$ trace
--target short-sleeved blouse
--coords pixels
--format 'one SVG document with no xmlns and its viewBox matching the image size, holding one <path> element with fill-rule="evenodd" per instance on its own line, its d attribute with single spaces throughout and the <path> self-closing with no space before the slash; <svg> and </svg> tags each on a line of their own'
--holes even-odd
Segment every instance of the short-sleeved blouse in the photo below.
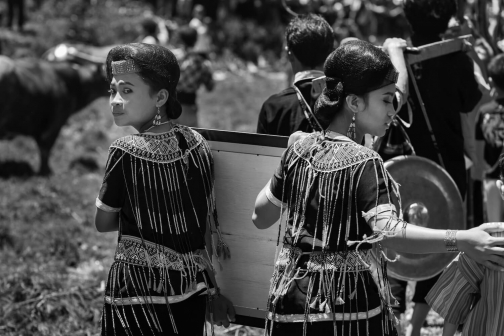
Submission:
<svg viewBox="0 0 504 336">
<path fill-rule="evenodd" d="M 102 327 L 105 333 L 121 333 L 121 328 L 112 321 L 117 320 L 126 321 L 128 314 L 136 314 L 135 320 L 127 323 L 137 323 L 140 329 L 161 331 L 159 320 L 170 318 L 176 326 L 173 316 L 164 316 L 167 306 L 214 290 L 206 269 L 212 269 L 208 258 L 215 249 L 211 246 L 205 247 L 205 234 L 207 226 L 218 232 L 213 179 L 213 162 L 209 146 L 200 134 L 185 126 L 175 125 L 169 132 L 157 134 L 149 133 L 129 135 L 116 140 L 111 145 L 103 183 L 96 201 L 96 206 L 103 211 L 118 213 L 119 223 L 118 243 L 106 285 L 103 323 Z M 225 246 L 219 240 L 219 246 Z"/>
<path fill-rule="evenodd" d="M 97 200 L 97 206 L 104 211 L 118 211 L 120 218 L 120 235 L 134 236 L 156 243 L 182 253 L 189 252 L 204 248 L 204 238 L 206 223 L 213 192 L 211 153 L 204 139 L 196 132 L 184 126 L 178 125 L 169 132 L 158 134 L 149 133 L 129 135 L 116 140 L 111 146 L 104 179 Z"/>
<path fill-rule="evenodd" d="M 344 329 L 344 321 L 355 321 L 354 331 L 348 335 L 366 334 L 366 330 L 376 330 L 376 335 L 392 335 L 395 330 L 389 318 L 390 292 L 386 275 L 386 266 L 378 247 L 372 252 L 373 244 L 382 235 L 373 226 L 370 219 L 385 212 L 389 216 L 395 215 L 400 202 L 397 185 L 384 168 L 382 160 L 376 152 L 360 145 L 343 136 L 332 139 L 327 137 L 322 140 L 320 134 L 314 133 L 295 143 L 284 152 L 280 164 L 271 179 L 266 195 L 272 203 L 287 211 L 286 229 L 282 249 L 276 262 L 269 299 L 269 320 L 284 323 L 308 322 L 335 323 L 338 334 Z"/>
</svg>

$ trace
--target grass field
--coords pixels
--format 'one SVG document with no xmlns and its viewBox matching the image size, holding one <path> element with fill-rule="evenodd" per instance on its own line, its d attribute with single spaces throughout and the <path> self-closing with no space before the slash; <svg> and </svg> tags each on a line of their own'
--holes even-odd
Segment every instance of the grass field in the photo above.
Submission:
<svg viewBox="0 0 504 336">
<path fill-rule="evenodd" d="M 114 254 L 117 233 L 100 234 L 94 229 L 93 222 L 95 198 L 100 187 L 108 146 L 115 139 L 134 130 L 116 127 L 109 112 L 107 98 L 101 98 L 71 118 L 64 128 L 52 153 L 50 164 L 55 174 L 48 178 L 31 176 L 31 172 L 38 169 L 38 152 L 33 140 L 25 137 L 19 137 L 11 141 L 0 141 L 0 283 L 0 335 L 12 336 L 45 335 L 98 335 L 105 279 Z M 219 80 L 215 89 L 212 93 L 202 92 L 199 98 L 199 114 L 201 127 L 249 132 L 255 131 L 257 116 L 263 100 L 286 86 L 286 78 L 281 74 L 268 75 L 224 72 L 218 74 Z M 262 330 L 234 325 L 227 329 L 217 328 L 217 335 L 260 335 Z M 439 328 L 425 328 L 423 335 L 440 335 Z"/>
</svg>

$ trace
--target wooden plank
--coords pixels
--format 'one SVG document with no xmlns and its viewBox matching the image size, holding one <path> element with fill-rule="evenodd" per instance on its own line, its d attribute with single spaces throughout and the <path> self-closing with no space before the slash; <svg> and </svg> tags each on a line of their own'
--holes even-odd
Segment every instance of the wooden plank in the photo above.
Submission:
<svg viewBox="0 0 504 336">
<path fill-rule="evenodd" d="M 408 64 L 413 64 L 421 62 L 430 59 L 467 49 L 466 43 L 470 43 L 472 45 L 474 42 L 472 35 L 465 35 L 453 39 L 440 41 L 430 44 L 425 45 L 418 47 L 418 53 L 405 53 L 405 57 Z"/>
</svg>

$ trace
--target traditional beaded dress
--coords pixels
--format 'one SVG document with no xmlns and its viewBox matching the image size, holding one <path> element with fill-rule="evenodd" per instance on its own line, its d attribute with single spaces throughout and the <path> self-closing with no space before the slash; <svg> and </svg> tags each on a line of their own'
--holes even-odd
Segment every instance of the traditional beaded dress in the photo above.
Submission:
<svg viewBox="0 0 504 336">
<path fill-rule="evenodd" d="M 205 245 L 205 234 L 208 229 L 207 225 L 212 226 L 212 231 L 218 231 L 213 180 L 213 162 L 210 149 L 201 135 L 185 126 L 175 125 L 170 131 L 158 134 L 148 133 L 129 135 L 114 141 L 110 148 L 105 177 L 96 204 L 99 209 L 110 212 L 119 212 L 119 227 L 118 244 L 107 282 L 102 321 L 102 335 L 165 335 L 175 333 L 184 334 L 183 330 L 192 322 L 203 323 L 206 303 L 203 295 L 213 287 L 205 269 L 211 269 L 209 258 L 211 248 L 216 255 L 218 248 L 227 249 L 220 238 L 216 248 Z M 191 312 L 179 318 L 182 302 L 193 302 L 200 307 L 193 307 Z"/>
<path fill-rule="evenodd" d="M 381 158 L 376 152 L 360 145 L 343 136 L 332 138 L 325 137 L 318 133 L 313 133 L 295 143 L 286 150 L 266 192 L 268 199 L 284 211 L 287 224 L 282 248 L 277 258 L 272 278 L 268 302 L 269 313 L 266 324 L 266 333 L 272 335 L 354 335 L 373 336 L 396 335 L 394 316 L 390 307 L 392 299 L 386 273 L 386 258 L 378 243 L 386 236 L 396 234 L 391 226 L 403 221 L 389 220 L 396 217 L 396 206 L 400 205 L 398 186 L 385 169 Z M 379 218 L 386 218 L 388 223 L 384 231 L 377 230 L 373 223 Z"/>
</svg>

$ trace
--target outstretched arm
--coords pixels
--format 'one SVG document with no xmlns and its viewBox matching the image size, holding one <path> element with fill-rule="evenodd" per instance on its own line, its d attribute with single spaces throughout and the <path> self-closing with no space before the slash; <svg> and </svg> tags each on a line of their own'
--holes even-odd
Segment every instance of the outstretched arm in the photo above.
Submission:
<svg viewBox="0 0 504 336">
<path fill-rule="evenodd" d="M 396 231 L 394 236 L 385 236 L 381 244 L 386 247 L 400 252 L 404 252 L 420 254 L 433 253 L 443 253 L 447 252 L 446 240 L 447 236 L 447 230 L 437 230 L 404 223 L 395 217 L 391 212 L 387 214 L 385 213 L 380 214 L 375 222 L 374 218 L 369 219 L 367 223 L 374 227 L 374 231 Z M 498 247 L 500 245 L 504 245 L 504 238 L 497 237 L 493 237 L 487 232 L 504 231 L 504 223 L 487 223 L 468 230 L 462 230 L 456 231 L 455 238 L 456 247 L 477 262 L 495 271 L 504 271 L 504 248 Z"/>
</svg>

